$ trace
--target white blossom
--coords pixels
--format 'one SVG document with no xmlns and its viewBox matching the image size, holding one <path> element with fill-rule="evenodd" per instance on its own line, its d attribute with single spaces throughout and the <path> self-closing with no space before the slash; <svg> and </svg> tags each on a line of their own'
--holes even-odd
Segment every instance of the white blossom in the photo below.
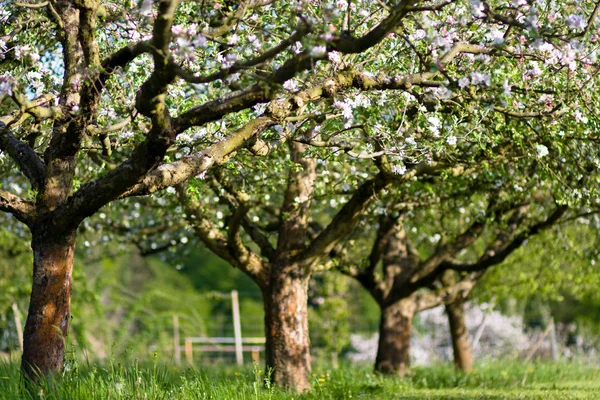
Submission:
<svg viewBox="0 0 600 400">
<path fill-rule="evenodd" d="M 504 43 L 504 35 L 501 31 L 497 29 L 493 29 L 492 31 L 488 33 L 487 38 L 488 40 L 492 42 L 493 45 L 500 45 Z"/>
<path fill-rule="evenodd" d="M 467 77 L 463 77 L 458 80 L 458 85 L 460 88 L 464 88 L 470 85 L 470 79 Z"/>
<path fill-rule="evenodd" d="M 585 29 L 587 25 L 586 20 L 584 16 L 577 14 L 567 16 L 565 20 L 568 27 L 575 30 L 583 30 Z"/>
<path fill-rule="evenodd" d="M 290 79 L 285 82 L 284 81 L 283 88 L 289 91 L 293 91 L 294 92 L 298 90 L 298 84 L 294 79 Z"/>
<path fill-rule="evenodd" d="M 12 94 L 12 86 L 10 82 L 11 80 L 9 77 L 5 76 L 0 76 L 0 96 L 5 95 L 11 96 Z"/>
<path fill-rule="evenodd" d="M 347 102 L 337 101 L 334 104 L 335 107 L 340 109 L 342 112 L 343 117 L 348 120 L 352 120 L 353 118 L 353 112 L 352 105 Z"/>
<path fill-rule="evenodd" d="M 541 158 L 547 156 L 549 153 L 548 149 L 545 145 L 541 144 L 539 144 L 535 146 L 535 147 L 538 157 Z"/>
<path fill-rule="evenodd" d="M 480 0 L 469 0 L 470 5 L 471 9 L 471 12 L 475 18 L 484 18 L 485 16 L 485 8 L 483 2 Z"/>
<path fill-rule="evenodd" d="M 330 60 L 333 64 L 337 64 L 341 63 L 341 53 L 336 51 L 333 51 L 328 54 L 329 61 Z"/>
<path fill-rule="evenodd" d="M 491 76 L 487 74 L 479 72 L 472 72 L 471 75 L 471 81 L 473 85 L 481 85 L 490 86 L 491 84 Z"/>
<path fill-rule="evenodd" d="M 394 164 L 392 167 L 392 172 L 397 175 L 403 175 L 406 173 L 407 169 L 405 165 L 403 164 Z"/>
<path fill-rule="evenodd" d="M 207 38 L 201 34 L 197 34 L 192 43 L 195 47 L 201 48 L 205 48 L 207 46 L 208 42 Z"/>
<path fill-rule="evenodd" d="M 178 49 L 177 50 L 177 55 L 185 60 L 192 61 L 195 57 L 195 51 L 193 47 L 191 42 L 187 39 L 183 37 L 179 37 L 177 40 Z"/>
<path fill-rule="evenodd" d="M 512 89 L 508 81 L 509 80 L 505 80 L 503 84 L 503 94 L 506 95 L 510 95 L 512 91 Z"/>
<path fill-rule="evenodd" d="M 311 57 L 318 57 L 324 55 L 326 52 L 326 47 L 324 46 L 316 46 L 311 49 L 310 54 Z"/>
<path fill-rule="evenodd" d="M 234 34 L 230 36 L 228 40 L 228 44 L 233 45 L 234 45 L 238 44 L 240 39 L 239 35 L 238 35 L 234 33 Z"/>
<path fill-rule="evenodd" d="M 264 114 L 266 110 L 267 104 L 263 103 L 258 103 L 260 104 L 256 104 L 253 108 L 254 112 L 259 116 Z"/>
<path fill-rule="evenodd" d="M 411 146 L 416 146 L 417 144 L 414 138 L 410 137 L 409 137 L 405 139 L 405 143 Z"/>
<path fill-rule="evenodd" d="M 418 29 L 413 33 L 415 34 L 411 34 L 409 37 L 410 40 L 416 41 L 424 39 L 427 35 L 426 31 L 422 29 Z"/>
</svg>

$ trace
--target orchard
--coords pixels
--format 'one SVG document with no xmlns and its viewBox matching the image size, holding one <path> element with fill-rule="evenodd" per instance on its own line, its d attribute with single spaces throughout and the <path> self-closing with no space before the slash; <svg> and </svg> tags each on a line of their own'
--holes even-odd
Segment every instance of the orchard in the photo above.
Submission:
<svg viewBox="0 0 600 400">
<path fill-rule="evenodd" d="M 467 373 L 472 370 L 471 348 L 465 320 L 465 303 L 478 298 L 514 298 L 537 291 L 520 287 L 514 280 L 537 281 L 551 301 L 593 294 L 595 290 L 600 177 L 599 86 L 600 2 L 539 0 L 481 1 L 251 0 L 247 1 L 119 0 L 0 0 L 0 209 L 3 213 L 0 249 L 21 265 L 26 261 L 30 288 L 20 371 L 32 383 L 64 373 L 72 314 L 70 301 L 78 302 L 77 267 L 88 268 L 74 259 L 93 253 L 109 258 L 109 252 L 133 246 L 152 254 L 166 250 L 172 263 L 182 263 L 184 247 L 201 247 L 249 277 L 262 297 L 266 386 L 299 393 L 314 390 L 309 322 L 314 277 L 326 275 L 363 289 L 377 306 L 379 341 L 374 366 L 379 374 L 400 377 L 411 373 L 411 325 L 418 312 L 441 305 L 447 309 L 456 366 Z M 9 288 L 26 278 L 14 273 L 0 276 L 0 288 Z M 527 265 L 538 265 L 539 273 L 531 279 Z"/>
</svg>

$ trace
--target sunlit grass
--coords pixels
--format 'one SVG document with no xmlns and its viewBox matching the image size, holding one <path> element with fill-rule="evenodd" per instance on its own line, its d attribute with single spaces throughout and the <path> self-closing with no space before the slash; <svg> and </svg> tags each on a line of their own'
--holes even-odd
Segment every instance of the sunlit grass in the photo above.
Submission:
<svg viewBox="0 0 600 400">
<path fill-rule="evenodd" d="M 0 364 L 0 399 L 202 399 L 281 400 L 376 399 L 597 399 L 600 391 L 600 370 L 591 366 L 572 364 L 531 364 L 495 361 L 477 365 L 474 372 L 468 375 L 455 372 L 451 365 L 412 368 L 410 375 L 402 379 L 385 377 L 375 374 L 367 367 L 352 368 L 348 366 L 335 370 L 319 369 L 312 374 L 312 392 L 300 395 L 284 392 L 268 385 L 265 372 L 261 368 L 208 367 L 200 369 L 186 368 L 180 369 L 160 364 L 140 365 L 125 365 L 115 362 L 104 365 L 87 365 L 70 364 L 69 369 L 51 381 L 45 379 L 40 386 L 28 392 L 24 390 L 16 362 Z"/>
</svg>

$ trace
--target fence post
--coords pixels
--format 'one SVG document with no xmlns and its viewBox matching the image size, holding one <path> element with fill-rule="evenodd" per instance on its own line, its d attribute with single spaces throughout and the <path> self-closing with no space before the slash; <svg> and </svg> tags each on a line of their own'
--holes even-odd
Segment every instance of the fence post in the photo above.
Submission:
<svg viewBox="0 0 600 400">
<path fill-rule="evenodd" d="M 191 340 L 188 338 L 186 338 L 185 341 L 185 348 L 186 360 L 189 365 L 193 365 L 193 346 Z"/>
<path fill-rule="evenodd" d="M 251 357 L 252 357 L 253 364 L 258 365 L 260 361 L 260 351 L 258 346 L 253 346 L 255 347 L 252 347 Z"/>
<path fill-rule="evenodd" d="M 179 318 L 177 314 L 173 314 L 173 338 L 174 354 L 174 358 L 175 362 L 177 365 L 181 365 L 181 354 L 180 343 L 179 322 Z"/>
<path fill-rule="evenodd" d="M 18 340 L 21 352 L 23 351 L 23 331 L 20 316 L 19 310 L 17 305 L 16 302 L 13 302 L 12 307 L 15 326 Z"/>
<path fill-rule="evenodd" d="M 238 293 L 236 289 L 231 292 L 232 306 L 233 319 L 234 329 L 235 349 L 236 357 L 236 361 L 238 365 L 243 365 L 243 355 L 242 338 L 241 327 L 240 314 Z"/>
</svg>

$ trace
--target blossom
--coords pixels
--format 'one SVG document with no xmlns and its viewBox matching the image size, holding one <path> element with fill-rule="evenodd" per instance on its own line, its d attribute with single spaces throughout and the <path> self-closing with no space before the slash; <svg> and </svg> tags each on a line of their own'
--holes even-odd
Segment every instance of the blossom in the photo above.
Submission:
<svg viewBox="0 0 600 400">
<path fill-rule="evenodd" d="M 12 85 L 11 85 L 9 77 L 4 76 L 0 76 L 0 96 L 5 95 L 11 96 L 12 94 Z"/>
<path fill-rule="evenodd" d="M 256 35 L 252 34 L 250 35 L 247 38 L 249 42 L 255 49 L 259 49 L 261 48 L 261 44 Z"/>
<path fill-rule="evenodd" d="M 414 138 L 410 137 L 409 137 L 405 139 L 405 143 L 411 146 L 416 146 L 417 144 Z"/>
<path fill-rule="evenodd" d="M 207 46 L 208 42 L 206 37 L 201 34 L 197 34 L 192 43 L 195 47 L 204 48 Z"/>
<path fill-rule="evenodd" d="M 470 79 L 467 77 L 463 77 L 458 80 L 458 85 L 460 88 L 464 88 L 470 85 Z"/>
<path fill-rule="evenodd" d="M 554 49 L 553 45 L 540 39 L 538 39 L 531 43 L 531 47 L 537 50 L 542 52 L 549 53 Z"/>
<path fill-rule="evenodd" d="M 437 87 L 431 88 L 430 92 L 436 97 L 442 99 L 449 99 L 452 97 L 453 93 L 450 89 L 444 86 L 440 86 L 442 87 Z"/>
<path fill-rule="evenodd" d="M 566 18 L 566 23 L 569 28 L 576 30 L 583 30 L 585 29 L 587 25 L 586 20 L 584 16 L 578 14 L 574 14 L 567 17 Z"/>
<path fill-rule="evenodd" d="M 441 124 L 441 120 L 438 118 L 434 116 L 430 116 L 429 118 L 428 116 L 428 121 L 430 124 L 430 129 L 435 137 L 438 137 L 440 132 Z"/>
<path fill-rule="evenodd" d="M 333 51 L 328 54 L 329 61 L 330 60 L 333 64 L 337 64 L 341 63 L 341 53 L 336 51 Z"/>
<path fill-rule="evenodd" d="M 195 57 L 195 52 L 191 42 L 187 39 L 180 36 L 177 40 L 178 49 L 177 50 L 177 55 L 186 60 L 193 60 Z"/>
<path fill-rule="evenodd" d="M 33 51 L 29 53 L 29 57 L 32 62 L 36 62 L 40 61 L 40 57 L 41 58 L 38 52 L 37 51 Z"/>
<path fill-rule="evenodd" d="M 285 82 L 284 81 L 283 88 L 289 91 L 297 91 L 298 89 L 298 84 L 294 79 L 290 79 Z"/>
<path fill-rule="evenodd" d="M 267 106 L 267 105 L 263 103 L 258 103 L 260 104 L 256 104 L 253 108 L 254 112 L 259 116 L 264 114 L 266 110 Z"/>
<path fill-rule="evenodd" d="M 508 81 L 509 80 L 505 80 L 503 84 L 503 94 L 506 95 L 510 95 L 512 91 L 512 89 Z"/>
<path fill-rule="evenodd" d="M 409 39 L 413 41 L 416 41 L 424 39 L 427 35 L 425 30 L 421 29 L 417 29 L 414 33 L 409 36 Z"/>
<path fill-rule="evenodd" d="M 471 75 L 471 81 L 473 85 L 481 85 L 490 86 L 491 84 L 491 76 L 487 74 L 478 72 L 472 72 Z"/>
<path fill-rule="evenodd" d="M 437 117 L 433 116 L 429 116 L 431 117 L 428 117 L 428 121 L 431 125 L 431 126 L 439 129 L 439 128 L 441 125 L 441 120 Z"/>
<path fill-rule="evenodd" d="M 527 71 L 525 75 L 525 76 L 538 77 L 542 74 L 542 71 L 537 64 L 538 63 L 533 63 L 533 68 Z"/>
<path fill-rule="evenodd" d="M 474 17 L 479 18 L 484 18 L 485 16 L 485 8 L 483 2 L 480 0 L 469 0 L 471 11 Z"/>
<path fill-rule="evenodd" d="M 454 146 L 457 144 L 457 137 L 452 135 L 446 138 L 446 141 L 449 145 Z"/>
<path fill-rule="evenodd" d="M 334 104 L 335 107 L 340 109 L 345 119 L 349 120 L 353 119 L 353 110 L 352 105 L 347 102 L 337 101 Z"/>
<path fill-rule="evenodd" d="M 588 122 L 588 118 L 584 116 L 582 112 L 579 109 L 574 112 L 574 115 L 576 122 L 581 122 L 586 123 Z"/>
<path fill-rule="evenodd" d="M 497 29 L 493 29 L 492 31 L 488 33 L 487 38 L 495 45 L 500 45 L 504 43 L 504 35 L 501 31 Z"/>
<path fill-rule="evenodd" d="M 234 32 L 234 34 L 230 36 L 228 40 L 228 44 L 233 45 L 235 45 L 239 43 L 240 37 L 236 34 Z"/>
<path fill-rule="evenodd" d="M 406 173 L 407 169 L 405 165 L 403 164 L 394 164 L 392 167 L 392 172 L 397 175 L 403 175 Z"/>
<path fill-rule="evenodd" d="M 445 48 L 452 46 L 454 43 L 454 39 L 452 35 L 441 35 L 436 37 L 435 37 L 433 41 L 432 40 L 432 45 L 436 47 Z"/>
<path fill-rule="evenodd" d="M 226 82 L 230 83 L 239 81 L 241 77 L 241 74 L 239 73 L 235 73 L 233 74 L 232 74 L 226 78 Z"/>
<path fill-rule="evenodd" d="M 175 35 L 182 35 L 186 33 L 186 28 L 180 25 L 173 25 L 171 29 L 172 33 Z"/>
<path fill-rule="evenodd" d="M 30 50 L 30 46 L 28 45 L 24 45 L 26 46 L 16 46 L 13 48 L 14 54 L 15 59 L 19 60 L 23 58 L 26 54 L 27 56 Z"/>
<path fill-rule="evenodd" d="M 324 55 L 326 52 L 326 47 L 324 46 L 316 46 L 311 49 L 310 54 L 311 57 L 318 57 Z"/>
<path fill-rule="evenodd" d="M 538 143 L 535 147 L 538 157 L 541 158 L 546 156 L 549 154 L 549 150 L 548 149 L 545 145 L 539 144 Z"/>
</svg>

